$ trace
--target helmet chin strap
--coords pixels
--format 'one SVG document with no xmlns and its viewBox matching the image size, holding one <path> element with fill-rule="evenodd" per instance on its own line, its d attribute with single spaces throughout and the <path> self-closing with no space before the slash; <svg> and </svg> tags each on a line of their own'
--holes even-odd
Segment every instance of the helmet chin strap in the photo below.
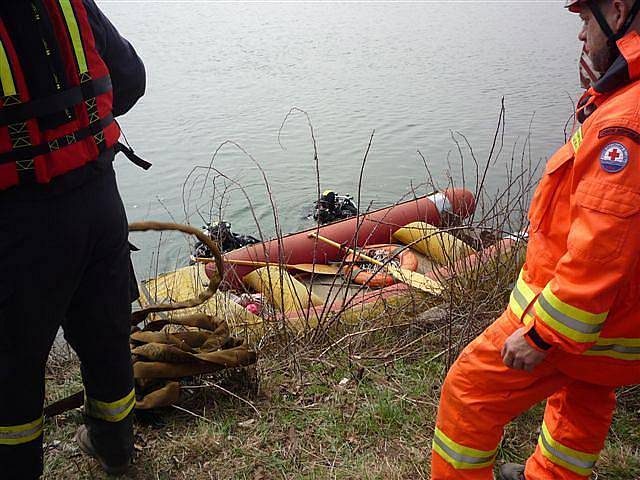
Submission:
<svg viewBox="0 0 640 480">
<path fill-rule="evenodd" d="M 611 48 L 616 48 L 616 42 L 626 34 L 634 20 L 640 10 L 640 0 L 635 1 L 628 16 L 620 30 L 616 33 L 613 32 L 600 8 L 599 8 L 597 0 L 586 0 L 589 6 L 603 32 L 607 38 Z"/>
<path fill-rule="evenodd" d="M 591 10 L 601 29 L 607 38 L 608 49 L 607 70 L 613 63 L 620 53 L 616 42 L 623 37 L 627 32 L 640 10 L 640 0 L 635 1 L 623 25 L 617 33 L 614 33 L 599 6 L 597 0 L 586 0 Z"/>
<path fill-rule="evenodd" d="M 598 4 L 598 0 L 587 0 L 587 5 L 588 3 L 590 9 L 598 23 L 601 29 L 609 41 L 613 38 L 615 34 L 614 34 Z M 638 3 L 638 1 L 635 2 Z"/>
</svg>

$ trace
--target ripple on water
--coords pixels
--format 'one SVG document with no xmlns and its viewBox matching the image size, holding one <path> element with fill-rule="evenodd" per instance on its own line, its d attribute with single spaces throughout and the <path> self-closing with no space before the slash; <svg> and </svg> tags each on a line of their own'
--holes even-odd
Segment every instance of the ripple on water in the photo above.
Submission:
<svg viewBox="0 0 640 480">
<path fill-rule="evenodd" d="M 573 108 L 566 93 L 577 96 L 576 45 L 577 20 L 561 10 L 536 2 L 488 4 L 425 3 L 421 4 L 225 3 L 186 4 L 177 9 L 173 4 L 105 3 L 100 6 L 136 47 L 147 65 L 148 93 L 139 106 L 121 120 L 126 133 L 139 154 L 155 163 L 150 172 L 143 172 L 120 160 L 117 165 L 122 193 L 131 219 L 169 218 L 169 212 L 180 219 L 183 215 L 182 183 L 195 165 L 208 166 L 213 152 L 225 140 L 239 141 L 255 158 L 268 174 L 279 209 L 284 232 L 304 227 L 303 212 L 316 198 L 313 150 L 305 117 L 293 114 L 281 132 L 285 151 L 278 144 L 278 129 L 291 106 L 303 107 L 312 117 L 321 165 L 321 184 L 346 193 L 356 193 L 360 165 L 372 130 L 377 131 L 366 167 L 362 201 L 383 204 L 394 201 L 425 178 L 425 168 L 416 151 L 422 151 L 435 178 L 444 176 L 450 164 L 455 175 L 460 170 L 458 153 L 450 132 L 463 132 L 481 161 L 488 154 L 497 122 L 501 97 L 506 97 L 507 142 L 522 141 L 530 132 L 533 161 L 548 155 L 563 139 L 563 127 Z M 245 185 L 267 234 L 274 232 L 270 209 L 258 170 L 237 148 L 225 145 L 214 162 L 215 167 Z M 186 208 L 196 225 L 202 222 L 196 213 L 203 203 L 224 203 L 225 217 L 244 233 L 257 232 L 247 203 L 237 191 L 223 193 L 221 178 Z M 489 178 L 489 188 L 498 189 L 504 181 L 504 165 L 512 146 L 507 144 L 505 160 L 496 164 Z M 177 240 L 170 253 L 179 253 Z"/>
</svg>

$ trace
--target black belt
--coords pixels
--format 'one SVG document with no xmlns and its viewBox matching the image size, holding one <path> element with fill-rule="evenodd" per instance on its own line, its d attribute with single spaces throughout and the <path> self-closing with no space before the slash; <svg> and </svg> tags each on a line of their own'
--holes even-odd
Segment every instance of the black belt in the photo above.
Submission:
<svg viewBox="0 0 640 480">
<path fill-rule="evenodd" d="M 94 123 L 71 134 L 60 137 L 52 141 L 29 147 L 24 147 L 16 149 L 0 154 L 0 164 L 2 164 L 24 160 L 29 160 L 41 155 L 48 154 L 78 142 L 90 136 L 96 135 L 109 126 L 114 120 L 113 114 L 109 114 L 108 116 Z"/>
<path fill-rule="evenodd" d="M 100 96 L 112 90 L 112 86 L 110 76 L 106 76 L 93 80 L 84 83 L 79 86 L 71 88 L 51 96 L 13 105 L 6 105 L 0 108 L 0 127 L 4 127 L 11 124 L 22 123 L 31 119 L 45 117 L 52 114 L 63 111 L 83 102 L 84 100 Z"/>
</svg>

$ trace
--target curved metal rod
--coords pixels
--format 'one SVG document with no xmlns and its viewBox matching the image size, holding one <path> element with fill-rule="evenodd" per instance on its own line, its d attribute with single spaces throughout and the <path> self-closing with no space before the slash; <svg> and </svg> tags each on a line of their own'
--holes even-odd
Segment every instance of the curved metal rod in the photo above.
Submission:
<svg viewBox="0 0 640 480">
<path fill-rule="evenodd" d="M 145 319 L 151 313 L 166 311 L 171 311 L 194 307 L 200 305 L 211 298 L 216 292 L 223 277 L 223 262 L 221 253 L 217 244 L 202 231 L 192 226 L 167 222 L 148 221 L 146 222 L 136 222 L 129 224 L 129 232 L 158 231 L 177 231 L 195 236 L 203 243 L 207 245 L 213 254 L 217 270 L 216 274 L 211 277 L 209 284 L 206 289 L 195 297 L 181 302 L 151 304 L 137 311 L 132 314 L 132 324 L 136 325 Z"/>
</svg>

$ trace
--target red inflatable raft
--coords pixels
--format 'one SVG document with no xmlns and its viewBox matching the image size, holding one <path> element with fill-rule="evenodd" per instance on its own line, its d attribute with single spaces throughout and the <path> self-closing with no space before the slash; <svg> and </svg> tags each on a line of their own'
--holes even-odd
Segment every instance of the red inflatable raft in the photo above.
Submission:
<svg viewBox="0 0 640 480">
<path fill-rule="evenodd" d="M 412 222 L 423 221 L 435 226 L 441 225 L 446 214 L 465 218 L 475 211 L 475 201 L 472 193 L 465 189 L 447 189 L 427 196 L 414 199 L 368 213 L 358 217 L 353 217 L 308 230 L 284 236 L 279 240 L 272 240 L 235 250 L 224 255 L 224 259 L 264 262 L 294 264 L 312 263 L 323 264 L 341 261 L 344 255 L 339 249 L 309 237 L 309 233 L 316 232 L 325 237 L 344 245 L 361 247 L 365 245 L 392 243 L 392 234 L 398 229 Z M 242 287 L 242 278 L 257 267 L 232 265 L 226 264 L 225 281 L 233 287 Z M 215 271 L 215 265 L 209 264 L 206 271 L 208 276 Z"/>
</svg>

